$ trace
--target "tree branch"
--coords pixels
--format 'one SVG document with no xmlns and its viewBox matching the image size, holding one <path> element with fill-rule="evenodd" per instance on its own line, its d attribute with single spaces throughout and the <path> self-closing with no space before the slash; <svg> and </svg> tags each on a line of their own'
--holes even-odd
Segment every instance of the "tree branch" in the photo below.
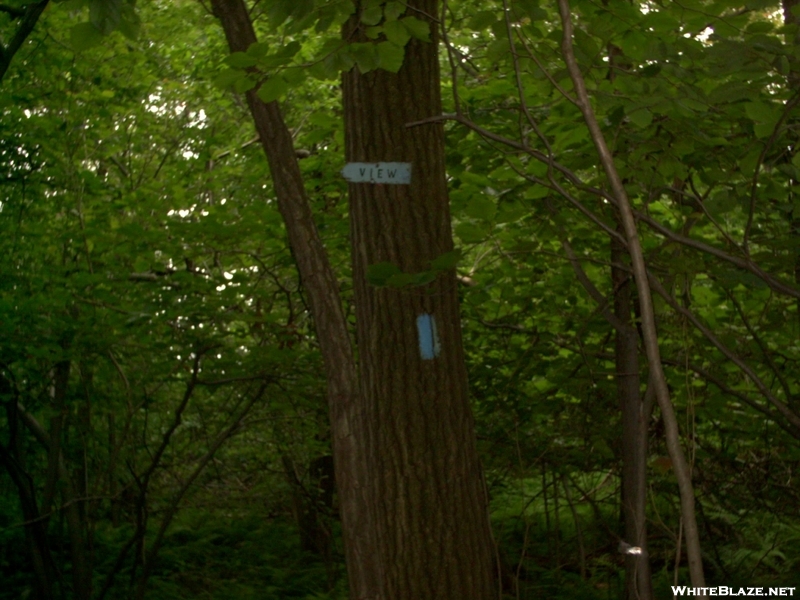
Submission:
<svg viewBox="0 0 800 600">
<path fill-rule="evenodd" d="M 0 81 L 1 83 L 10 65 L 11 61 L 16 53 L 33 30 L 40 16 L 48 4 L 49 0 L 41 0 L 38 2 L 29 4 L 23 8 L 18 9 L 5 5 L 0 5 L 0 9 L 16 18 L 22 19 L 13 37 L 6 48 L 0 47 Z"/>
<path fill-rule="evenodd" d="M 18 7 L 12 6 L 5 4 L 0 4 L 0 12 L 4 12 L 10 15 L 13 19 L 17 19 L 24 16 L 27 10 L 23 7 Z"/>
<path fill-rule="evenodd" d="M 655 275 L 649 272 L 649 280 L 652 287 L 673 309 L 687 318 L 721 353 L 738 367 L 755 385 L 759 392 L 800 432 L 800 416 L 795 413 L 784 403 L 773 394 L 753 369 L 721 342 L 719 338 L 704 325 L 700 321 L 689 309 L 683 307 L 669 294 Z"/>
</svg>

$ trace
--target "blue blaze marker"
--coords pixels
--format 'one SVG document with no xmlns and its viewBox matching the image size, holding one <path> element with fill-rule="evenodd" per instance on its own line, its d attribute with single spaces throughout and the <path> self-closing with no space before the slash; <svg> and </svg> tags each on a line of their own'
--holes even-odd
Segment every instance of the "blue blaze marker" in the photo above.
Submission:
<svg viewBox="0 0 800 600">
<path fill-rule="evenodd" d="M 419 339 L 420 355 L 423 360 L 431 360 L 440 354 L 440 344 L 437 332 L 434 316 L 426 313 L 417 316 L 417 326 Z"/>
</svg>

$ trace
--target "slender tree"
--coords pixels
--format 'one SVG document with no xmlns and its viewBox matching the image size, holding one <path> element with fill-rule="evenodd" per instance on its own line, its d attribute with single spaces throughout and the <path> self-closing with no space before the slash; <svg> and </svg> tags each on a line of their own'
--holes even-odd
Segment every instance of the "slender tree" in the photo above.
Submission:
<svg viewBox="0 0 800 600">
<path fill-rule="evenodd" d="M 270 168 L 279 207 L 302 281 L 307 292 L 324 362 L 331 427 L 335 474 L 339 496 L 350 585 L 360 593 L 356 598 L 376 597 L 376 572 L 370 568 L 373 554 L 371 539 L 373 530 L 363 495 L 368 476 L 362 442 L 363 434 L 358 403 L 358 386 L 353 354 L 336 278 L 316 227 L 294 150 L 291 134 L 283 118 L 277 101 L 263 103 L 254 89 L 247 92 L 247 102 Z M 257 40 L 251 19 L 243 0 L 212 0 L 212 8 L 223 27 L 231 52 L 245 52 Z"/>
<path fill-rule="evenodd" d="M 640 394 L 640 376 L 637 332 L 631 322 L 631 283 L 629 274 L 617 266 L 612 266 L 612 277 L 614 288 L 614 313 L 622 325 L 615 332 L 616 385 L 622 423 L 621 449 L 622 453 L 622 510 L 625 526 L 625 543 L 620 547 L 625 554 L 626 580 L 626 599 L 650 600 L 653 596 L 651 572 L 648 553 L 646 513 L 647 499 L 647 479 L 648 425 L 652 410 L 653 388 L 648 389 L 647 397 L 643 400 Z M 624 264 L 627 255 L 617 239 L 611 239 L 611 255 L 612 265 Z"/>
</svg>

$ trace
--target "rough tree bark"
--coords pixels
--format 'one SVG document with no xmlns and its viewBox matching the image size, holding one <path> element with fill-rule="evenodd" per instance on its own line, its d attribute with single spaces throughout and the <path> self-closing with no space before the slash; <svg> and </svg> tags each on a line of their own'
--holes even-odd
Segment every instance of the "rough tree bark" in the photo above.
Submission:
<svg viewBox="0 0 800 600">
<path fill-rule="evenodd" d="M 252 90 L 246 98 L 269 163 L 279 206 L 310 302 L 325 363 L 330 406 L 336 478 L 340 497 L 351 597 L 359 599 L 408 598 L 489 598 L 493 596 L 492 542 L 468 402 L 454 273 L 448 273 L 424 289 L 391 292 L 366 286 L 366 265 L 386 259 L 409 271 L 428 268 L 428 261 L 452 249 L 444 172 L 441 125 L 405 130 L 405 122 L 441 113 L 435 44 L 410 43 L 405 66 L 397 76 L 385 72 L 345 74 L 346 93 L 356 109 L 347 111 L 349 160 L 403 160 L 417 165 L 413 184 L 381 194 L 383 210 L 375 210 L 374 188 L 353 190 L 354 250 L 357 314 L 361 327 L 359 352 L 367 393 L 359 398 L 353 358 L 335 279 L 315 228 L 288 132 L 277 103 L 263 104 Z M 244 51 L 257 40 L 242 0 L 212 0 L 213 12 L 221 20 L 231 51 Z M 420 360 L 415 319 L 422 313 L 435 315 L 442 351 L 433 361 Z M 370 94 L 400 102 L 380 110 L 388 119 L 378 124 L 363 101 Z M 419 16 L 436 14 L 434 0 L 412 7 Z M 397 201 L 393 209 L 384 205 L 387 200 Z"/>
<path fill-rule="evenodd" d="M 368 433 L 369 490 L 368 509 L 373 516 L 376 535 L 367 567 L 380 575 L 378 594 L 373 596 L 352 585 L 353 598 L 465 600 L 495 598 L 492 540 L 470 406 L 462 344 L 455 272 L 441 273 L 430 285 L 401 289 L 371 286 L 367 281 L 368 265 L 389 261 L 409 274 L 429 269 L 431 260 L 453 249 L 444 161 L 443 127 L 440 123 L 406 127 L 410 123 L 442 114 L 437 46 L 438 0 L 413 0 L 407 3 L 409 14 L 431 23 L 431 42 L 409 41 L 403 65 L 397 74 L 382 70 L 361 73 L 357 67 L 343 75 L 346 152 L 347 162 L 411 162 L 411 184 L 349 183 L 352 253 L 362 402 Z M 426 315 L 433 316 L 440 343 L 439 353 L 428 360 L 422 356 L 418 327 L 426 324 Z M 346 42 L 370 42 L 360 23 L 361 6 L 344 26 Z"/>
</svg>

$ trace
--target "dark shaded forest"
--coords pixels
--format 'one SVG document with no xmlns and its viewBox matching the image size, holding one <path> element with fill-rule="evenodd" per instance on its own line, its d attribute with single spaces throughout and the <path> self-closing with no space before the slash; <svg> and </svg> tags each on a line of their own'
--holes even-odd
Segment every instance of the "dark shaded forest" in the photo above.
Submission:
<svg viewBox="0 0 800 600">
<path fill-rule="evenodd" d="M 800 205 L 800 13 L 798 1 L 469 0 L 151 0 L 10 0 L 0 10 L 0 600 L 223 599 L 647 599 L 678 597 L 675 586 L 768 588 L 796 593 L 800 580 Z"/>
</svg>

